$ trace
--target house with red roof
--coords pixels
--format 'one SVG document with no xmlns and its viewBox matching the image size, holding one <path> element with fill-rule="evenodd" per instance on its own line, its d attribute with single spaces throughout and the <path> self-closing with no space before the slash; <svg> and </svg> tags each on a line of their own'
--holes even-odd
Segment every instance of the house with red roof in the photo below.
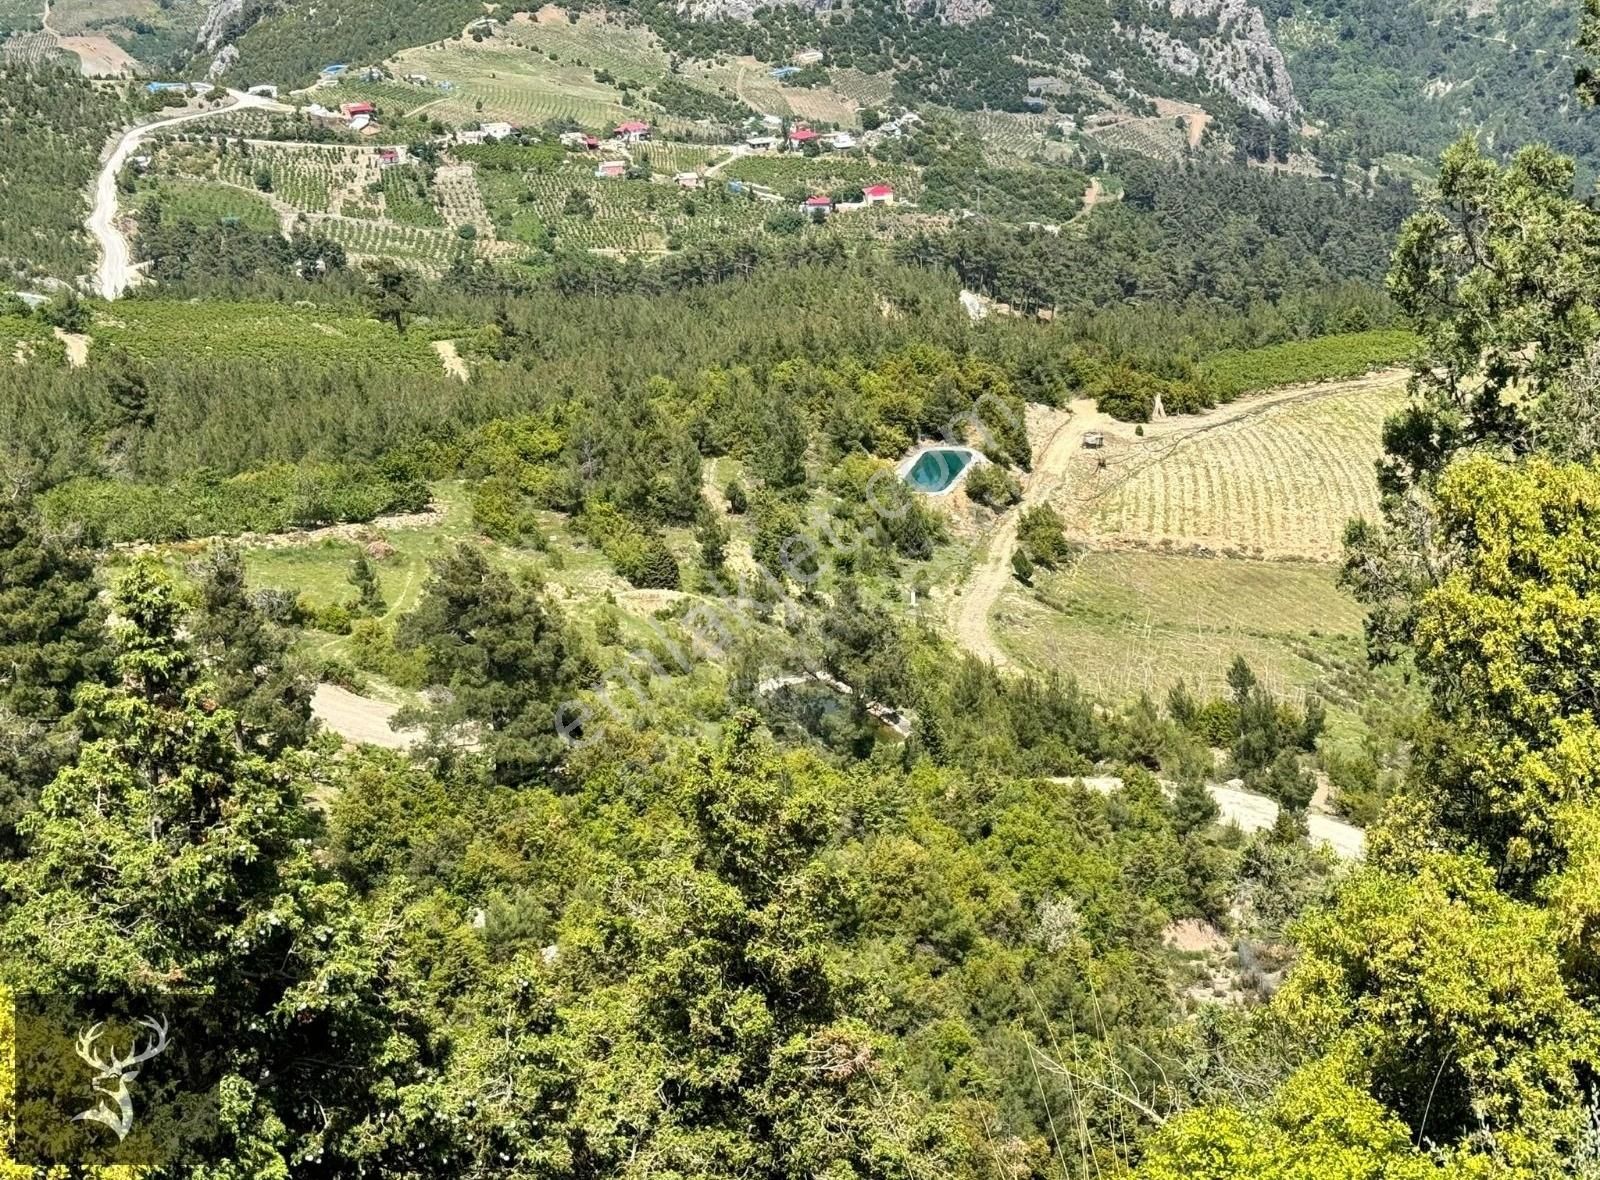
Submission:
<svg viewBox="0 0 1600 1180">
<path fill-rule="evenodd" d="M 814 195 L 807 198 L 801 205 L 801 210 L 807 214 L 814 215 L 827 214 L 833 210 L 833 203 L 832 198 L 826 195 Z"/>
<path fill-rule="evenodd" d="M 867 206 L 884 205 L 894 205 L 895 195 L 893 187 L 887 184 L 876 184 L 866 187 L 863 191 L 863 204 Z"/>
<path fill-rule="evenodd" d="M 641 121 L 628 121 L 617 125 L 614 131 L 614 137 L 625 142 L 642 142 L 650 139 L 651 129 L 649 124 Z"/>
<path fill-rule="evenodd" d="M 807 143 L 819 140 L 819 133 L 807 127 L 801 127 L 791 130 L 788 138 L 791 145 L 796 146 L 803 146 Z"/>
<path fill-rule="evenodd" d="M 375 112 L 375 106 L 371 102 L 363 101 L 342 104 L 340 109 L 342 114 L 348 118 L 352 118 L 362 115 L 372 116 Z"/>
</svg>

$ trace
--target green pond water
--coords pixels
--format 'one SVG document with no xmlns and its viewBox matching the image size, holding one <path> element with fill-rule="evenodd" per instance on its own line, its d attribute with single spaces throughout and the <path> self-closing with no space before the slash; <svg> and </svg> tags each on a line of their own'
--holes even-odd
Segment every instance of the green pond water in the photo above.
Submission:
<svg viewBox="0 0 1600 1180">
<path fill-rule="evenodd" d="M 971 455 L 964 451 L 940 449 L 933 449 L 922 454 L 906 475 L 908 482 L 918 490 L 928 493 L 937 493 L 946 490 L 971 462 Z"/>
</svg>

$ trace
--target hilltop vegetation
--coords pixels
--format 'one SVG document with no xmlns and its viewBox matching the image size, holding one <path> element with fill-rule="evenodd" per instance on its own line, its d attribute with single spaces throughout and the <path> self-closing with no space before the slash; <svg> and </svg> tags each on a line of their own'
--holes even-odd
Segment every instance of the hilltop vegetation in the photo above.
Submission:
<svg viewBox="0 0 1600 1180">
<path fill-rule="evenodd" d="M 1272 6 L 1276 39 L 1284 49 L 1298 94 L 1309 115 L 1326 124 L 1327 134 L 1308 145 L 1321 160 L 1379 160 L 1392 153 L 1431 158 L 1466 129 L 1479 132 L 1502 153 L 1536 140 L 1578 157 L 1589 170 L 1600 165 L 1600 133 L 1575 100 L 1571 87 L 1578 60 L 1569 52 L 1577 30 L 1577 7 L 1536 3 L 1501 3 L 1468 13 L 1450 12 L 1420 0 L 1398 3 L 1340 0 L 1330 4 Z"/>
</svg>

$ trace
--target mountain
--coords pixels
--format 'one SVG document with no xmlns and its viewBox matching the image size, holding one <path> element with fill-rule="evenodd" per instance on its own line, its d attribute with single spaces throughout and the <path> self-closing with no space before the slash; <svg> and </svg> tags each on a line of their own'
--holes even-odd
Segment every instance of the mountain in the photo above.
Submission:
<svg viewBox="0 0 1600 1180">
<path fill-rule="evenodd" d="M 1167 103 L 1193 104 L 1249 141 L 1275 126 L 1302 142 L 1329 171 L 1394 155 L 1427 161 L 1462 131 L 1478 131 L 1497 149 L 1543 137 L 1587 162 L 1600 162 L 1600 132 L 1580 119 L 1571 85 L 1576 12 L 1541 0 L 1473 0 L 1466 4 L 1424 0 L 1157 0 L 869 0 L 844 7 L 827 0 L 771 4 L 747 0 L 636 0 L 607 14 L 648 27 L 679 62 L 749 56 L 773 64 L 820 52 L 825 68 L 853 70 L 891 80 L 895 98 L 908 105 L 931 102 L 964 111 L 1039 112 L 1076 120 L 1168 114 Z M 374 63 L 403 48 L 453 37 L 488 10 L 472 0 L 215 0 L 200 27 L 195 52 L 207 62 L 219 54 L 255 79 L 304 85 L 329 62 Z M 539 5 L 494 5 L 497 20 Z"/>
</svg>

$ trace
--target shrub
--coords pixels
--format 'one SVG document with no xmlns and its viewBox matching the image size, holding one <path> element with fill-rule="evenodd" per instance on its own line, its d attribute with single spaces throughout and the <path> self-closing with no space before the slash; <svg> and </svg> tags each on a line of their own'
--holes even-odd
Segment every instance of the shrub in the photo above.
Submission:
<svg viewBox="0 0 1600 1180">
<path fill-rule="evenodd" d="M 978 464 L 968 475 L 964 485 L 967 494 L 972 500 L 998 511 L 1021 502 L 1021 487 L 1019 481 L 1000 465 L 991 463 Z"/>
<path fill-rule="evenodd" d="M 1075 554 L 1075 548 L 1065 536 L 1064 523 L 1058 513 L 1048 505 L 1041 505 L 1024 512 L 1018 528 L 1018 540 L 1033 561 L 1048 568 L 1054 568 L 1069 561 Z"/>
<path fill-rule="evenodd" d="M 1024 550 L 1019 548 L 1012 555 L 1011 564 L 1014 572 L 1018 579 L 1025 584 L 1030 583 L 1034 572 L 1034 565 Z"/>
<path fill-rule="evenodd" d="M 618 512 L 615 508 L 602 502 L 589 506 L 574 522 L 582 532 L 597 544 L 619 574 L 633 585 L 640 588 L 677 589 L 680 584 L 680 572 L 677 560 L 658 533 Z"/>
</svg>

